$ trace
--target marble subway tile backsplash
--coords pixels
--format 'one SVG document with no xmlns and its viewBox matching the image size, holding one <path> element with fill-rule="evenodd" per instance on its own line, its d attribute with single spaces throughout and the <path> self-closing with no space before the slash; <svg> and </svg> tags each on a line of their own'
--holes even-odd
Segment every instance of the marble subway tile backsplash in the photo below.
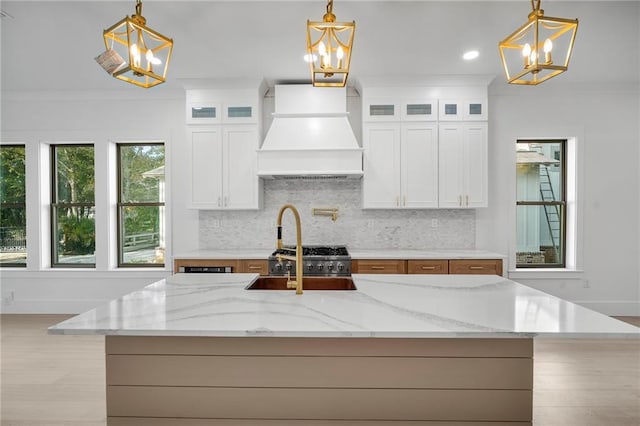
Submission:
<svg viewBox="0 0 640 426">
<path fill-rule="evenodd" d="M 471 209 L 389 210 L 362 210 L 361 205 L 361 180 L 265 180 L 264 207 L 261 211 L 199 211 L 200 249 L 215 249 L 270 248 L 274 246 L 276 238 L 276 223 L 278 211 L 283 204 L 289 203 L 294 205 L 300 213 L 302 225 L 302 238 L 305 245 L 327 244 L 332 245 L 343 244 L 351 248 L 365 249 L 384 248 L 407 249 L 475 249 L 475 211 Z M 286 244 L 294 244 L 296 236 L 294 218 L 290 211 L 285 211 L 283 218 L 283 239 Z M 338 208 L 338 216 L 335 222 L 329 217 L 312 215 L 312 208 Z"/>
</svg>

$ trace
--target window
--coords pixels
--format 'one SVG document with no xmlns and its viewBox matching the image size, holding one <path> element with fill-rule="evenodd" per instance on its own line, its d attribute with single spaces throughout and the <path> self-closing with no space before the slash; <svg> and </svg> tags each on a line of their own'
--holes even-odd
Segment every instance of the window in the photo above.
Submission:
<svg viewBox="0 0 640 426">
<path fill-rule="evenodd" d="M 85 145 L 76 144 L 72 145 L 51 145 L 52 173 L 51 206 L 52 254 L 52 266 L 62 266 L 95 267 L 95 194 L 94 151 L 93 145 Z"/>
<path fill-rule="evenodd" d="M 26 192 L 25 179 L 25 145 L 1 145 L 0 151 L 0 266 L 11 267 L 26 267 L 26 211 L 25 196 Z"/>
<path fill-rule="evenodd" d="M 164 190 L 165 186 L 164 163 L 164 143 L 128 143 L 117 145 L 118 175 L 118 265 L 128 267 L 153 266 L 160 267 L 164 266 L 165 230 L 165 215 Z"/>
<path fill-rule="evenodd" d="M 518 140 L 517 145 L 516 177 L 517 181 L 516 232 L 517 247 L 516 252 L 516 268 L 565 268 L 566 262 L 567 184 L 566 140 Z"/>
</svg>

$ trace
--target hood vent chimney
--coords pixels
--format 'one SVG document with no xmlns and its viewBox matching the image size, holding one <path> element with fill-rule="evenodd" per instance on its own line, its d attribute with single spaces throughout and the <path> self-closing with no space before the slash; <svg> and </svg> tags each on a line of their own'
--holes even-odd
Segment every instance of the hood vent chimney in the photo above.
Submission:
<svg viewBox="0 0 640 426">
<path fill-rule="evenodd" d="M 317 88 L 310 85 L 276 85 L 275 90 L 275 110 L 273 122 L 258 153 L 258 175 L 264 178 L 302 177 L 333 178 L 360 178 L 362 174 L 362 149 L 358 144 L 347 117 L 346 104 L 346 88 Z"/>
</svg>

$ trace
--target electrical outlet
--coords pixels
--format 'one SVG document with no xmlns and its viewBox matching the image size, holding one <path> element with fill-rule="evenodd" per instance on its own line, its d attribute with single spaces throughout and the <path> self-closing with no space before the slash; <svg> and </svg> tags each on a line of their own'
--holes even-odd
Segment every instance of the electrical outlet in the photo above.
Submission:
<svg viewBox="0 0 640 426">
<path fill-rule="evenodd" d="M 12 305 L 15 300 L 15 295 L 13 290 L 9 290 L 9 291 L 4 292 L 2 299 L 4 305 Z"/>
<path fill-rule="evenodd" d="M 374 219 L 368 219 L 367 222 L 367 227 L 370 228 L 374 228 L 375 224 Z"/>
<path fill-rule="evenodd" d="M 213 229 L 214 228 L 220 228 L 220 220 L 218 219 L 214 219 L 212 222 Z"/>
<path fill-rule="evenodd" d="M 438 219 L 435 219 L 435 218 L 431 220 L 431 227 L 433 228 L 437 228 L 438 226 Z"/>
</svg>

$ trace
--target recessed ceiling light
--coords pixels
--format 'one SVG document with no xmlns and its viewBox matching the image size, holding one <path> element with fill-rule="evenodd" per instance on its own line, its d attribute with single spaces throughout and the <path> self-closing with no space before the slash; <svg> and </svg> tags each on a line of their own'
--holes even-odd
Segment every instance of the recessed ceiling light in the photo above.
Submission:
<svg viewBox="0 0 640 426">
<path fill-rule="evenodd" d="M 466 52 L 463 55 L 463 59 L 468 60 L 472 60 L 478 57 L 479 56 L 479 52 L 477 50 L 474 50 Z"/>
</svg>

